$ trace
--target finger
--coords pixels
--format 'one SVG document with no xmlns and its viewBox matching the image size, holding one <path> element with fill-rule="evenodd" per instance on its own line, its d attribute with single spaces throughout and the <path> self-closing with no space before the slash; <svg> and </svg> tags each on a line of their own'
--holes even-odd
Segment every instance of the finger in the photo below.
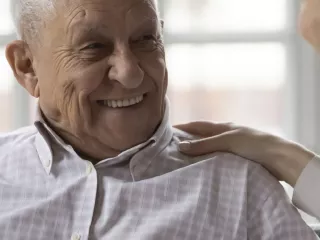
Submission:
<svg viewBox="0 0 320 240">
<path fill-rule="evenodd" d="M 179 150 L 184 153 L 191 156 L 196 156 L 203 155 L 215 152 L 229 152 L 230 150 L 230 143 L 229 139 L 230 139 L 228 134 L 222 134 L 217 136 L 191 141 L 186 141 L 179 143 Z"/>
<path fill-rule="evenodd" d="M 220 123 L 216 123 L 200 121 L 201 122 L 193 122 L 185 124 L 182 124 L 174 126 L 174 127 L 186 132 L 196 135 L 209 136 L 207 137 L 212 136 L 220 134 L 233 129 L 231 125 L 230 124 Z"/>
</svg>

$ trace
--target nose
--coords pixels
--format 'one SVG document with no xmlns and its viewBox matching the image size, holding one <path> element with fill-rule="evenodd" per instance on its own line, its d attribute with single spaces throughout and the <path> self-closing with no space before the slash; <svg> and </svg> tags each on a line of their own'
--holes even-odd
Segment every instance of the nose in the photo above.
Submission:
<svg viewBox="0 0 320 240">
<path fill-rule="evenodd" d="M 143 80 L 144 76 L 144 72 L 139 65 L 139 61 L 129 47 L 125 45 L 123 45 L 116 47 L 113 54 L 110 58 L 110 62 L 111 66 L 109 72 L 109 79 L 115 81 L 119 82 L 122 86 L 129 89 L 133 89 L 139 87 Z"/>
</svg>

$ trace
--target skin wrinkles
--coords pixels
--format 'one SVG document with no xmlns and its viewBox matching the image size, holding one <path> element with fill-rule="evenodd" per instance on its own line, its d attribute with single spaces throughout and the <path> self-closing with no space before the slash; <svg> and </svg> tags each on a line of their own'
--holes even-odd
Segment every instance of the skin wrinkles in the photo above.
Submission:
<svg viewBox="0 0 320 240">
<path fill-rule="evenodd" d="M 87 95 L 91 93 L 85 90 L 79 93 L 81 96 L 78 100 L 77 96 L 76 87 L 73 79 L 69 79 L 64 85 L 63 88 L 64 90 L 60 99 L 57 99 L 57 109 L 65 109 L 56 117 L 55 121 L 63 121 L 63 119 L 68 119 L 71 124 L 68 124 L 68 127 L 72 129 L 73 135 L 61 128 L 60 131 L 69 137 L 77 141 L 82 142 L 81 137 L 78 137 L 78 133 L 80 133 L 82 129 L 88 129 L 88 125 L 92 122 L 92 118 L 87 118 L 87 121 L 84 121 L 82 125 L 78 127 L 73 123 L 77 122 L 77 119 L 82 119 L 86 114 L 91 116 L 90 111 L 86 110 L 85 111 L 85 107 L 80 107 L 88 104 L 82 99 L 87 99 Z M 70 48 L 66 47 L 60 47 L 54 54 L 55 60 L 55 69 L 63 69 L 61 68 L 70 69 L 75 68 L 79 65 L 81 65 L 81 62 L 77 61 L 76 62 L 77 54 L 73 52 Z M 77 115 L 70 114 L 75 112 Z M 67 125 L 67 121 L 65 124 Z"/>
<path fill-rule="evenodd" d="M 94 3 L 90 0 L 89 1 L 85 1 L 82 3 L 73 8 L 67 18 L 68 23 L 66 27 L 67 34 L 68 33 L 75 28 L 79 27 L 79 24 L 81 27 L 81 20 L 85 19 L 87 17 L 88 13 L 87 14 L 88 8 L 97 12 L 105 12 L 105 14 L 107 14 L 113 10 L 108 11 L 105 9 L 101 8 L 101 3 Z M 153 10 L 153 16 L 151 17 L 148 15 L 144 16 L 145 19 L 150 20 L 157 22 L 159 21 L 157 17 L 154 16 L 158 14 L 157 13 L 154 3 L 150 0 L 146 0 L 143 2 Z M 133 2 L 128 9 L 124 15 L 126 16 L 133 12 L 135 8 L 141 5 L 141 1 L 133 1 Z M 108 29 L 108 26 L 101 22 L 99 27 L 100 27 Z M 119 4 L 114 4 L 113 8 L 119 8 L 119 5 L 122 5 L 120 0 Z M 131 21 L 136 23 L 136 20 Z M 86 9 L 87 6 L 87 11 Z"/>
<path fill-rule="evenodd" d="M 77 97 L 75 93 L 74 86 L 71 82 L 66 88 L 65 92 L 63 95 L 64 97 L 61 102 L 61 108 L 67 110 L 60 115 L 60 119 L 65 119 L 65 118 L 69 119 L 70 122 L 76 122 L 78 118 L 80 120 L 83 116 L 91 114 L 88 111 L 86 95 L 81 92 L 78 94 L 80 95 L 79 99 Z M 71 134 L 70 131 L 66 131 L 65 129 L 58 127 L 59 129 L 62 133 L 75 141 L 83 142 L 84 144 L 83 139 L 79 138 L 77 133 L 81 133 L 80 128 L 76 128 L 74 124 L 70 124 L 70 128 L 72 128 Z M 87 129 L 90 124 L 90 122 L 84 122 L 82 128 Z M 79 100 L 78 104 L 68 104 L 71 102 L 76 101 Z M 77 111 L 78 115 L 73 115 L 68 113 L 72 113 Z M 76 110 L 72 109 L 74 108 L 78 108 Z M 100 139 L 95 139 L 98 140 Z"/>
<path fill-rule="evenodd" d="M 76 87 L 71 79 L 64 83 L 64 84 L 62 88 L 63 90 L 61 97 L 56 99 L 57 105 L 57 109 L 64 109 L 64 111 L 60 111 L 55 114 L 55 121 L 61 121 L 61 120 L 66 118 L 70 120 L 70 122 L 75 122 L 75 120 L 70 113 L 74 112 L 73 108 L 75 104 L 71 104 L 75 99 L 76 101 Z M 54 69 L 56 69 L 56 75 L 59 75 L 59 70 L 64 68 L 69 69 L 73 67 L 72 64 L 75 62 L 71 61 L 70 62 L 70 57 L 68 54 L 70 53 L 70 49 L 64 48 L 65 49 L 60 49 L 54 53 L 53 54 L 54 60 L 55 58 L 54 65 L 55 65 Z M 53 94 L 54 96 L 58 96 L 59 94 L 55 93 L 57 94 Z M 79 132 L 74 129 L 72 130 L 74 131 Z M 72 123 L 70 127 L 74 126 L 73 125 Z"/>
<path fill-rule="evenodd" d="M 96 161 L 115 156 L 125 150 L 145 141 L 150 138 L 161 122 L 164 111 L 164 99 L 166 92 L 168 79 L 161 30 L 161 25 L 153 5 L 149 1 L 137 0 L 78 0 L 67 2 L 57 6 L 57 15 L 53 21 L 48 21 L 48 28 L 42 33 L 45 44 L 32 56 L 35 60 L 34 68 L 35 76 L 35 87 L 39 88 L 40 95 L 39 102 L 43 114 L 47 122 L 56 133 L 67 143 L 71 145 L 80 156 L 85 156 L 89 160 Z M 101 101 L 110 100 L 116 100 L 140 96 L 144 94 L 144 98 L 142 102 L 131 107 L 115 109 L 101 105 Z"/>
<path fill-rule="evenodd" d="M 68 32 L 68 31 L 73 29 L 74 26 L 74 24 L 75 26 L 79 19 L 82 19 L 86 17 L 87 13 L 85 9 L 86 6 L 92 8 L 90 9 L 99 12 L 106 12 L 98 7 L 102 5 L 99 3 L 94 3 L 90 1 L 84 1 L 84 2 L 79 4 L 73 8 L 70 12 L 69 16 L 66 18 L 71 18 L 67 20 L 69 22 L 66 26 L 67 34 Z M 98 6 L 95 8 L 93 7 Z"/>
<path fill-rule="evenodd" d="M 56 72 L 56 73 L 58 76 L 60 68 L 61 69 L 63 69 L 62 66 L 64 66 L 68 69 L 72 68 L 71 67 L 72 61 L 69 61 L 70 57 L 70 52 L 72 56 L 73 54 L 71 49 L 67 47 L 59 47 L 57 50 L 53 51 L 54 65 L 54 69 L 58 70 Z"/>
</svg>

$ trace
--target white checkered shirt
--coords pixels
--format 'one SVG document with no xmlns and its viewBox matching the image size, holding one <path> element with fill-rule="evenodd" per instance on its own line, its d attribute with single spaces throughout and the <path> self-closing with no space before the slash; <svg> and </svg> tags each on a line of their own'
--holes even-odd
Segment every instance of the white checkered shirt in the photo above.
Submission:
<svg viewBox="0 0 320 240">
<path fill-rule="evenodd" d="M 128 239 L 145 240 L 206 240 L 210 239 L 221 240 L 240 240 L 249 239 L 258 240 L 285 239 L 300 240 L 313 240 L 317 238 L 290 203 L 281 185 L 266 171 L 258 165 L 230 154 L 219 153 L 193 158 L 180 154 L 177 147 L 178 140 L 191 137 L 169 127 L 167 110 L 164 121 L 155 134 L 149 141 L 125 152 L 114 158 L 104 160 L 95 165 L 80 158 L 70 146 L 66 144 L 51 130 L 47 127 L 41 119 L 36 122 L 36 127 L 28 127 L 0 136 L 0 240 L 124 240 Z"/>
</svg>

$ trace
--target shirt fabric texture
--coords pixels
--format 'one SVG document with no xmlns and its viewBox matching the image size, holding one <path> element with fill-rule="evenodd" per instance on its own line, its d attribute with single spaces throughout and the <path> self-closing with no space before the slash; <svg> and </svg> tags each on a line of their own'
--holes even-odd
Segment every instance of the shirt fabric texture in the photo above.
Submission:
<svg viewBox="0 0 320 240">
<path fill-rule="evenodd" d="M 213 239 L 236 240 L 249 239 L 258 240 L 285 239 L 300 240 L 313 240 L 317 238 L 313 231 L 307 226 L 291 203 L 282 187 L 275 178 L 259 165 L 228 153 L 218 153 L 197 157 L 188 157 L 178 152 L 178 141 L 195 138 L 173 128 L 169 124 L 168 106 L 162 123 L 156 132 L 148 141 L 128 150 L 113 158 L 103 160 L 94 165 L 90 162 L 79 157 L 70 145 L 66 144 L 45 122 L 39 112 L 35 126 L 26 127 L 0 136 L 0 240 L 124 240 L 128 239 L 147 240 L 204 240 Z"/>
</svg>

